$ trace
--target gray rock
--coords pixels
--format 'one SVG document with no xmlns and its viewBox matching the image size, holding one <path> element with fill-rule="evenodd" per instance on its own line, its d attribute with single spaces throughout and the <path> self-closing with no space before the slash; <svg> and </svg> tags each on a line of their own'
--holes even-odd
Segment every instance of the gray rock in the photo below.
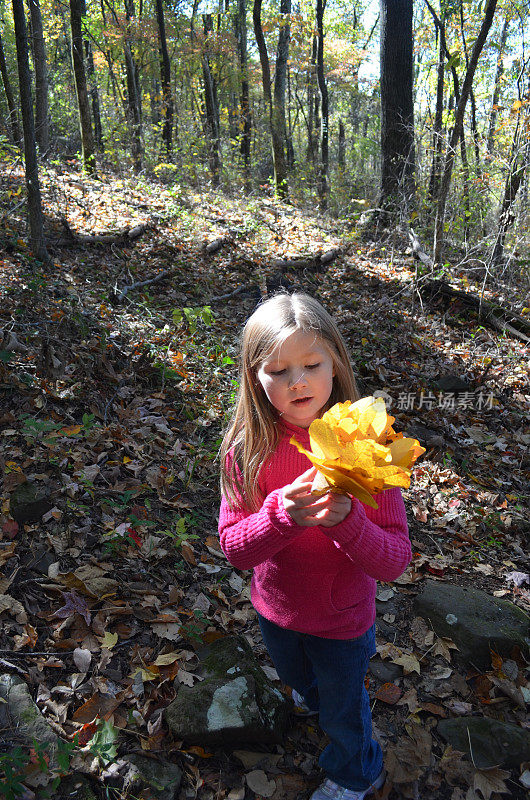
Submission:
<svg viewBox="0 0 530 800">
<path fill-rule="evenodd" d="M 89 779 L 83 773 L 75 773 L 61 778 L 59 796 L 62 798 L 72 797 L 76 800 L 97 800 L 96 796 L 93 790 Z"/>
<path fill-rule="evenodd" d="M 523 762 L 530 760 L 530 732 L 514 725 L 487 718 L 469 717 L 454 719 L 442 719 L 437 726 L 437 730 L 444 740 L 455 749 L 468 754 L 478 769 L 488 769 L 498 766 L 516 767 Z"/>
<path fill-rule="evenodd" d="M 159 800 L 173 800 L 177 798 L 182 778 L 182 770 L 176 765 L 168 762 L 150 758 L 137 754 L 131 754 L 125 758 L 129 768 L 124 780 L 123 790 L 125 797 L 135 798 L 140 796 L 143 791 L 147 789 Z"/>
<path fill-rule="evenodd" d="M 45 487 L 39 486 L 35 483 L 29 481 L 18 486 L 12 493 L 10 499 L 10 512 L 13 518 L 20 524 L 37 521 L 52 508 L 49 490 Z"/>
<path fill-rule="evenodd" d="M 164 712 L 165 720 L 175 736 L 190 743 L 212 746 L 231 745 L 238 743 L 281 743 L 288 725 L 287 704 L 282 694 L 274 687 L 265 674 L 244 638 L 229 636 L 214 642 L 199 655 L 204 672 L 204 680 L 191 687 L 179 685 L 177 697 Z"/>
<path fill-rule="evenodd" d="M 440 376 L 434 383 L 434 387 L 440 391 L 450 393 L 473 392 L 474 388 L 466 379 L 462 379 L 459 375 L 448 375 Z"/>
<path fill-rule="evenodd" d="M 392 682 L 403 676 L 403 668 L 399 665 L 384 661 L 378 657 L 374 657 L 369 664 L 370 671 L 377 679 L 383 683 Z"/>
<path fill-rule="evenodd" d="M 502 655 L 509 655 L 516 644 L 527 658 L 530 654 L 529 615 L 509 601 L 492 597 L 480 590 L 472 588 L 464 588 L 440 582 L 427 581 L 421 593 L 415 598 L 415 613 L 429 621 L 438 635 L 447 637 L 453 640 L 459 649 L 454 658 L 463 660 L 480 669 L 487 669 L 491 663 L 490 649 Z"/>
<path fill-rule="evenodd" d="M 51 771 L 58 766 L 56 756 L 58 744 L 58 738 L 34 702 L 24 681 L 18 677 L 7 673 L 0 675 L 0 699 L 6 702 L 0 705 L 4 707 L 2 723 L 7 723 L 7 727 L 17 731 L 18 736 L 22 736 L 26 741 L 28 746 L 32 746 L 34 738 L 41 744 L 47 744 L 46 754 L 49 758 L 49 767 Z"/>
</svg>

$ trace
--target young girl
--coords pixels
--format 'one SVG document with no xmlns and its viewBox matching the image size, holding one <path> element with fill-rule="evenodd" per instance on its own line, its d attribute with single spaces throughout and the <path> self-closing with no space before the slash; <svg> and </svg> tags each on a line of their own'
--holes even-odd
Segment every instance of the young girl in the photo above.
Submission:
<svg viewBox="0 0 530 800">
<path fill-rule="evenodd" d="M 376 510 L 349 496 L 332 493 L 317 498 L 310 493 L 316 471 L 288 440 L 294 435 L 303 447 L 310 449 L 308 426 L 336 402 L 360 399 L 345 345 L 333 320 L 317 301 L 305 294 L 279 294 L 260 305 L 247 322 L 243 330 L 239 392 L 231 423 L 222 444 L 220 539 L 225 556 L 238 569 L 253 569 L 251 598 L 258 615 L 263 638 L 281 680 L 292 687 L 294 701 L 319 714 L 320 724 L 331 740 L 318 761 L 328 777 L 313 794 L 311 800 L 360 800 L 384 784 L 381 749 L 372 736 L 369 697 L 364 685 L 369 660 L 375 651 L 375 606 L 376 580 L 392 581 L 402 574 L 411 557 L 405 509 L 399 488 L 378 494 Z"/>
</svg>

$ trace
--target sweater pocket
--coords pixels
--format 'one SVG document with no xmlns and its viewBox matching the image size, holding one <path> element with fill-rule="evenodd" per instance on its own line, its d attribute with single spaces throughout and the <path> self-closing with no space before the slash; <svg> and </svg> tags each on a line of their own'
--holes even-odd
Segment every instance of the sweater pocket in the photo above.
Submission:
<svg viewBox="0 0 530 800">
<path fill-rule="evenodd" d="M 367 593 L 362 574 L 352 574 L 352 569 L 341 569 L 334 577 L 331 582 L 330 589 L 330 603 L 332 608 L 338 612 L 343 612 L 351 609 L 358 605 L 361 600 L 365 598 Z"/>
</svg>

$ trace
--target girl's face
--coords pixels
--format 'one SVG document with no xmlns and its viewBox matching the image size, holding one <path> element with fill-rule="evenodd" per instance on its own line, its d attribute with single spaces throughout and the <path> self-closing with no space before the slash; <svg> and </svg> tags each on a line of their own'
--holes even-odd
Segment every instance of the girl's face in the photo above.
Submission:
<svg viewBox="0 0 530 800">
<path fill-rule="evenodd" d="M 274 349 L 258 370 L 257 377 L 268 399 L 285 421 L 306 428 L 320 415 L 332 392 L 334 372 L 332 356 L 326 344 L 314 334 L 297 330 Z"/>
</svg>

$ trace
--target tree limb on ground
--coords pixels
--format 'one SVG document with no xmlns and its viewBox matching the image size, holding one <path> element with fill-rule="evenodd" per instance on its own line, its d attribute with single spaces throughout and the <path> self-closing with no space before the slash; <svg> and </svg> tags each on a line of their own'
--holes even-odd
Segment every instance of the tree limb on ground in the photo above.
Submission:
<svg viewBox="0 0 530 800">
<path fill-rule="evenodd" d="M 490 324 L 494 328 L 526 343 L 530 343 L 530 338 L 526 333 L 530 334 L 530 321 L 526 320 L 523 316 L 496 303 L 482 299 L 473 294 L 455 289 L 443 280 L 430 280 L 418 287 L 421 295 L 434 298 L 438 295 L 451 299 L 456 299 L 479 313 L 479 319 Z M 508 318 L 502 320 L 500 317 Z"/>
<path fill-rule="evenodd" d="M 291 259 L 276 259 L 272 261 L 272 265 L 276 270 L 274 274 L 264 282 L 264 288 L 257 283 L 242 286 L 224 294 L 211 297 L 209 302 L 220 302 L 241 294 L 250 294 L 257 293 L 262 297 L 281 288 L 284 284 L 283 279 L 288 272 L 301 272 L 305 270 L 312 270 L 317 273 L 323 272 L 341 253 L 341 248 L 333 248 L 328 251 L 314 255 L 309 255 Z"/>
<path fill-rule="evenodd" d="M 127 226 L 119 231 L 91 235 L 78 233 L 73 231 L 66 219 L 61 216 L 60 221 L 65 231 L 65 235 L 49 243 L 54 247 L 69 246 L 73 244 L 88 245 L 110 245 L 115 244 L 124 245 L 132 243 L 142 236 L 146 231 L 152 227 L 152 223 L 144 223 L 133 227 Z"/>
</svg>

